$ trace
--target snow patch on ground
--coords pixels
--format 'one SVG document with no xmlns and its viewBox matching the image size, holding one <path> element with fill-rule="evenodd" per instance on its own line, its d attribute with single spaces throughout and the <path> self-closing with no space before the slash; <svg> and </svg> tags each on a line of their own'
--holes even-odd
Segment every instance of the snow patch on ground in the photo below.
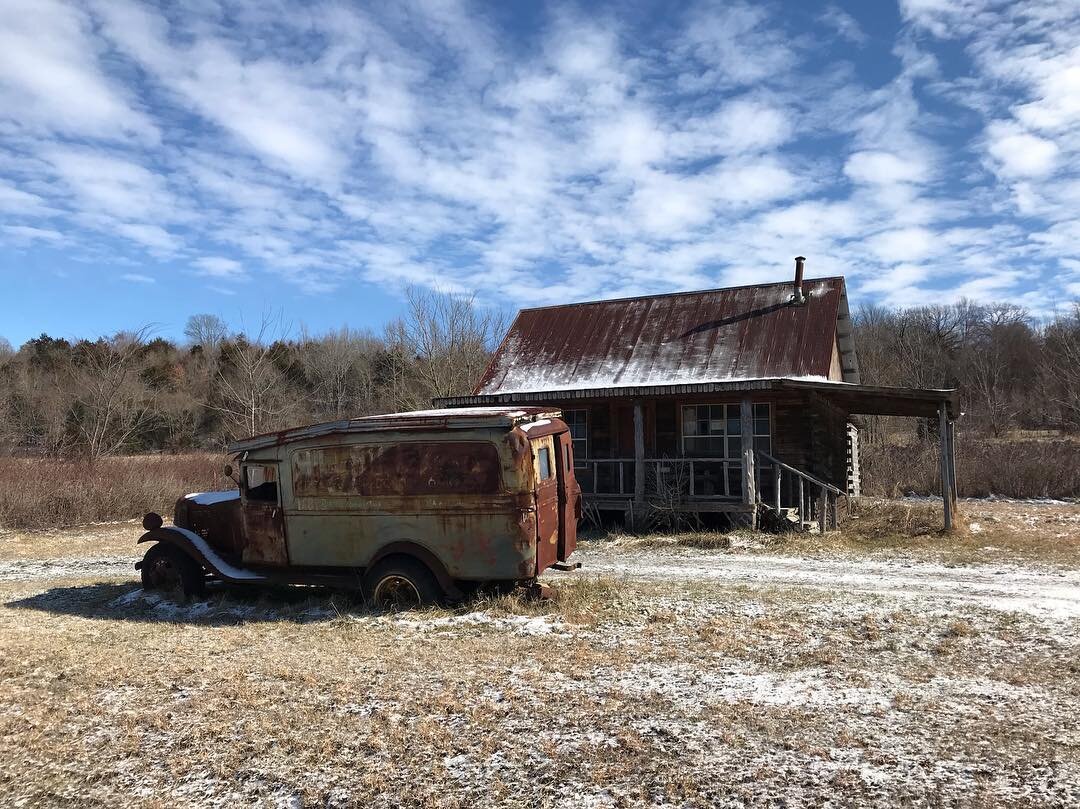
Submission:
<svg viewBox="0 0 1080 809">
<path fill-rule="evenodd" d="M 998 610 L 1020 612 L 1051 619 L 1080 619 L 1080 571 L 1054 572 L 1009 565 L 996 566 L 982 565 L 955 567 L 926 562 L 816 559 L 771 555 L 742 556 L 690 550 L 655 552 L 630 551 L 579 546 L 577 553 L 587 571 L 635 579 L 683 579 L 763 586 L 794 586 L 849 593 L 868 593 L 908 599 L 933 599 L 952 604 L 967 602 Z"/>
<path fill-rule="evenodd" d="M 120 577 L 131 578 L 135 573 L 133 560 L 126 558 L 81 559 L 80 558 L 49 560 L 13 560 L 0 562 L 0 581 L 26 581 L 43 579 L 64 578 Z"/>
</svg>

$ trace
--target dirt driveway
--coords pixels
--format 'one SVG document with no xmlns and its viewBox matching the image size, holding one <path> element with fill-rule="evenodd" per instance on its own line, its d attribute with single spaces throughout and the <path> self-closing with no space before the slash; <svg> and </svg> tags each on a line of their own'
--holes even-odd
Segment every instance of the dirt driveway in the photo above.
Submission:
<svg viewBox="0 0 1080 809">
<path fill-rule="evenodd" d="M 8 552 L 0 563 L 0 788 L 12 804 L 351 806 L 821 806 L 1072 806 L 1080 802 L 1080 572 L 1046 566 L 1007 564 L 956 566 L 915 560 L 625 547 L 601 542 L 582 545 L 583 571 L 551 577 L 566 595 L 558 604 L 530 605 L 503 599 L 406 615 L 375 615 L 340 595 L 214 590 L 206 601 L 181 606 L 141 592 L 119 541 L 104 554 L 46 560 Z"/>
</svg>

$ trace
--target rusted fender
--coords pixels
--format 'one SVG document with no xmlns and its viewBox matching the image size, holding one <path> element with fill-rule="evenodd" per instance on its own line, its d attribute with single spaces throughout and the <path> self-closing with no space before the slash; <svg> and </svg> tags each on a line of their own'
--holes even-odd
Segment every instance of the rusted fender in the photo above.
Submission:
<svg viewBox="0 0 1080 809">
<path fill-rule="evenodd" d="M 205 569 L 224 581 L 240 583 L 255 583 L 267 581 L 267 577 L 254 571 L 232 565 L 226 561 L 200 536 L 189 530 L 176 526 L 163 526 L 150 530 L 137 540 L 137 544 L 154 541 L 167 543 L 181 549 Z M 141 561 L 135 565 L 137 570 L 141 567 Z"/>
</svg>

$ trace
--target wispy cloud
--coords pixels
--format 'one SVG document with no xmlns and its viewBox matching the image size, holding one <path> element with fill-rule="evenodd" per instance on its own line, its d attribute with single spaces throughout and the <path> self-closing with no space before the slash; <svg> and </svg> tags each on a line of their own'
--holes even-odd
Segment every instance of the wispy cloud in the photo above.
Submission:
<svg viewBox="0 0 1080 809">
<path fill-rule="evenodd" d="M 861 9 L 832 6 L 798 23 L 776 5 L 700 1 L 647 26 L 618 5 L 584 12 L 570 5 L 544 6 L 520 31 L 487 7 L 461 2 L 372 6 L 236 0 L 180 6 L 114 0 L 8 4 L 0 14 L 0 204 L 5 220 L 0 239 L 27 251 L 36 245 L 182 264 L 223 290 L 254 276 L 319 295 L 350 285 L 376 284 L 395 291 L 409 282 L 479 292 L 484 301 L 541 303 L 783 277 L 794 254 L 810 255 L 812 272 L 847 273 L 856 292 L 877 300 L 914 302 L 958 295 L 1019 297 L 1043 309 L 1055 305 L 1059 269 L 1077 256 L 1080 143 L 1080 14 L 1066 4 L 904 1 L 888 54 Z"/>
</svg>

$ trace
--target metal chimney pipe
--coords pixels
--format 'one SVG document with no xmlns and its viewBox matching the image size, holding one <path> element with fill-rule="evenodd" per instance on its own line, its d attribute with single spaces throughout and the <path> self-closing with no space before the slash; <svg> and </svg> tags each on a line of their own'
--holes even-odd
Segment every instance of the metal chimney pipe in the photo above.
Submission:
<svg viewBox="0 0 1080 809">
<path fill-rule="evenodd" d="M 792 301 L 797 304 L 801 304 L 805 302 L 805 296 L 803 292 L 803 282 L 805 257 L 798 255 L 795 259 L 795 268 L 794 293 L 792 297 Z"/>
</svg>

